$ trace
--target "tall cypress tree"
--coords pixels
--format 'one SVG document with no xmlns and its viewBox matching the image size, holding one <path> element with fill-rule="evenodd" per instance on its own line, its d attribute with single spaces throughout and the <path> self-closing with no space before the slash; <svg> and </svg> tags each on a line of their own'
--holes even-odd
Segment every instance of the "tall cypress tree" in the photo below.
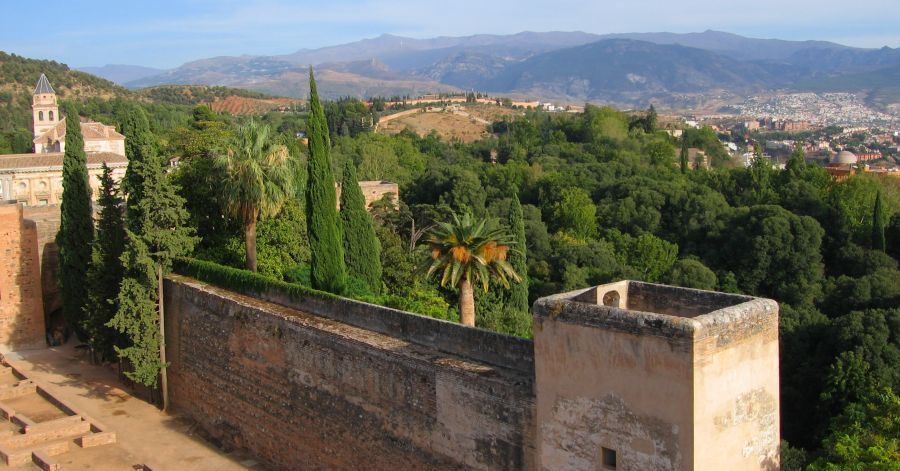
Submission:
<svg viewBox="0 0 900 471">
<path fill-rule="evenodd" d="M 153 135 L 150 131 L 149 119 L 142 107 L 133 103 L 128 109 L 121 125 L 121 130 L 125 138 L 125 146 L 126 154 L 129 163 L 122 184 L 122 190 L 127 196 L 126 212 L 129 228 L 133 231 L 140 230 L 136 226 L 142 218 L 138 206 L 143 197 L 145 174 L 149 171 L 145 167 L 148 161 L 155 158 L 156 143 Z"/>
<path fill-rule="evenodd" d="M 341 229 L 336 207 L 335 181 L 332 169 L 330 155 L 330 141 L 324 110 L 318 96 L 312 68 L 310 66 L 310 110 L 307 126 L 309 155 L 308 159 L 307 212 L 308 230 L 311 254 L 310 273 L 311 283 L 314 288 L 340 294 L 345 290 L 347 276 L 342 243 Z"/>
<path fill-rule="evenodd" d="M 189 216 L 184 207 L 184 199 L 178 195 L 177 188 L 166 175 L 162 159 L 156 155 L 152 146 L 145 146 L 141 149 L 143 161 L 137 162 L 131 173 L 135 178 L 132 182 L 140 182 L 130 189 L 140 195 L 140 200 L 132 200 L 128 208 L 125 249 L 121 259 L 124 266 L 124 275 L 118 295 L 119 308 L 108 325 L 127 337 L 127 345 L 121 348 L 117 347 L 116 352 L 131 363 L 132 369 L 125 373 L 130 379 L 150 387 L 156 387 L 160 371 L 165 366 L 160 356 L 162 344 L 160 330 L 160 277 L 170 270 L 174 258 L 188 254 L 192 249 L 195 242 L 191 229 L 185 225 Z M 146 142 L 152 142 L 152 137 L 138 131 L 138 138 Z"/>
<path fill-rule="evenodd" d="M 682 139 L 682 144 L 680 154 L 680 169 L 682 173 L 686 173 L 689 169 L 689 154 L 688 149 L 687 136 L 683 134 Z"/>
<path fill-rule="evenodd" d="M 63 162 L 63 193 L 61 205 L 61 221 L 56 240 L 59 250 L 59 273 L 58 280 L 62 301 L 62 311 L 69 326 L 74 329 L 79 338 L 86 339 L 87 335 L 83 328 L 83 310 L 88 300 L 84 284 L 91 261 L 91 248 L 93 240 L 93 229 L 91 198 L 83 139 L 81 132 L 78 112 L 74 105 L 65 106 L 66 125 L 65 152 Z"/>
<path fill-rule="evenodd" d="M 508 306 L 518 313 L 529 313 L 528 292 L 527 259 L 526 248 L 524 218 L 520 201 L 517 194 L 514 194 L 509 216 L 509 228 L 514 239 L 514 242 L 509 257 L 509 261 L 516 273 L 520 274 L 521 282 L 512 284 L 510 290 Z"/>
<path fill-rule="evenodd" d="M 380 243 L 375 232 L 373 219 L 365 207 L 365 199 L 356 176 L 356 169 L 352 160 L 348 159 L 342 176 L 341 191 L 341 206 L 340 213 L 342 221 L 344 258 L 349 275 L 364 282 L 369 288 L 371 292 L 376 294 L 380 293 L 382 284 L 381 249 Z"/>
<path fill-rule="evenodd" d="M 106 325 L 112 318 L 118 309 L 118 294 L 124 271 L 121 260 L 124 247 L 125 230 L 124 223 L 123 201 L 119 194 L 119 188 L 112 176 L 112 172 L 104 162 L 99 199 L 100 216 L 93 246 L 92 263 L 87 275 L 88 303 L 85 307 L 84 329 L 87 334 L 87 339 L 95 355 L 102 360 L 111 360 L 115 353 L 113 346 L 120 346 L 119 335 L 112 329 Z"/>
<path fill-rule="evenodd" d="M 884 217 L 885 217 L 882 202 L 881 192 L 878 190 L 876 197 L 873 210 L 873 220 L 871 240 L 872 249 L 885 252 L 887 247 L 886 243 L 885 230 L 886 223 Z"/>
</svg>

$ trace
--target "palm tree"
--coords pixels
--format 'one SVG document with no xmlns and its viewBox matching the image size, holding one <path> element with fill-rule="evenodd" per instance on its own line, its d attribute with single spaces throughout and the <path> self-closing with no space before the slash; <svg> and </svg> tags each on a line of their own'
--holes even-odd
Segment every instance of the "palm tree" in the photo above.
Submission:
<svg viewBox="0 0 900 471">
<path fill-rule="evenodd" d="M 287 148 L 283 145 L 272 143 L 269 126 L 251 121 L 245 125 L 238 126 L 235 136 L 225 152 L 216 157 L 216 166 L 223 171 L 224 177 L 221 188 L 224 204 L 224 210 L 233 217 L 240 219 L 244 226 L 246 251 L 246 266 L 248 270 L 257 271 L 256 243 L 256 226 L 259 218 L 274 216 L 280 211 L 283 204 L 294 193 L 291 162 Z"/>
<path fill-rule="evenodd" d="M 474 327 L 475 315 L 473 284 L 480 282 L 486 293 L 492 278 L 496 279 L 508 288 L 510 279 L 519 282 L 521 278 L 507 261 L 507 255 L 513 239 L 502 229 L 485 229 L 485 219 L 477 220 L 467 213 L 460 219 L 455 213 L 451 223 L 438 223 L 426 239 L 431 249 L 431 260 L 426 276 L 441 272 L 440 286 L 456 286 L 460 291 L 459 305 L 461 324 Z"/>
</svg>

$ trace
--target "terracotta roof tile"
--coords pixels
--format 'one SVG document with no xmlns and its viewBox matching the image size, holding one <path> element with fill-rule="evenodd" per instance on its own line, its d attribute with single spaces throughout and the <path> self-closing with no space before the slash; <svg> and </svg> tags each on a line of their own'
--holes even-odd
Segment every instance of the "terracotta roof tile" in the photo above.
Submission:
<svg viewBox="0 0 900 471">
<path fill-rule="evenodd" d="M 0 171 L 34 168 L 53 167 L 58 167 L 62 169 L 63 153 L 41 153 L 39 154 L 12 154 L 0 155 Z M 127 163 L 128 161 L 126 157 L 117 154 L 104 152 L 87 153 L 87 165 L 99 165 L 104 162 L 108 164 Z"/>
</svg>

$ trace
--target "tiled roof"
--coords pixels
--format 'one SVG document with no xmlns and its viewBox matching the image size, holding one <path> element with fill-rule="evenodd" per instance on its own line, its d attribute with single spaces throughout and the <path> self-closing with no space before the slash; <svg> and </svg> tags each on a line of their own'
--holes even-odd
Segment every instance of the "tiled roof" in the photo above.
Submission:
<svg viewBox="0 0 900 471">
<path fill-rule="evenodd" d="M 22 154 L 12 154 L 0 155 L 0 171 L 9 170 L 17 170 L 33 168 L 56 167 L 62 167 L 64 153 L 57 152 L 56 153 Z M 87 153 L 87 165 L 98 165 L 104 162 L 108 164 L 127 163 L 128 161 L 126 157 L 115 153 L 97 152 L 97 153 Z"/>
<path fill-rule="evenodd" d="M 124 140 L 124 136 L 114 130 L 113 126 L 108 126 L 98 122 L 80 122 L 83 140 Z M 66 118 L 62 118 L 56 126 L 47 130 L 32 141 L 35 143 L 43 143 L 49 141 L 54 142 L 58 140 L 61 141 L 65 138 L 66 130 Z"/>
<path fill-rule="evenodd" d="M 51 86 L 46 76 L 42 73 L 39 78 L 36 84 L 33 94 L 55 94 L 55 92 Z"/>
<path fill-rule="evenodd" d="M 124 139 L 124 136 L 116 131 L 112 126 L 108 126 L 98 122 L 81 122 L 81 129 L 83 138 L 87 140 L 94 139 Z"/>
</svg>

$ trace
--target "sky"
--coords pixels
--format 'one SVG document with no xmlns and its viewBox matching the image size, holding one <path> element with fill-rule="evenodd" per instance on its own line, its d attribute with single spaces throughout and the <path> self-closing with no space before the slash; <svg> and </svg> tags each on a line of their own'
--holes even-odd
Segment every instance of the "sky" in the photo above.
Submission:
<svg viewBox="0 0 900 471">
<path fill-rule="evenodd" d="M 859 47 L 900 47 L 900 2 L 896 0 L 756 0 L 749 2 L 694 0 L 457 0 L 453 1 L 409 0 L 384 1 L 362 0 L 158 0 L 150 2 L 134 0 L 41 1 L 0 0 L 0 10 L 6 18 L 0 31 L 0 50 L 32 58 L 52 59 L 74 67 L 127 64 L 170 69 L 190 60 L 225 55 L 273 55 L 345 43 L 386 33 L 417 38 L 479 34 L 509 34 L 525 31 L 582 31 L 600 34 L 634 32 L 697 32 L 711 29 L 755 37 L 795 40 L 818 39 Z"/>
</svg>

